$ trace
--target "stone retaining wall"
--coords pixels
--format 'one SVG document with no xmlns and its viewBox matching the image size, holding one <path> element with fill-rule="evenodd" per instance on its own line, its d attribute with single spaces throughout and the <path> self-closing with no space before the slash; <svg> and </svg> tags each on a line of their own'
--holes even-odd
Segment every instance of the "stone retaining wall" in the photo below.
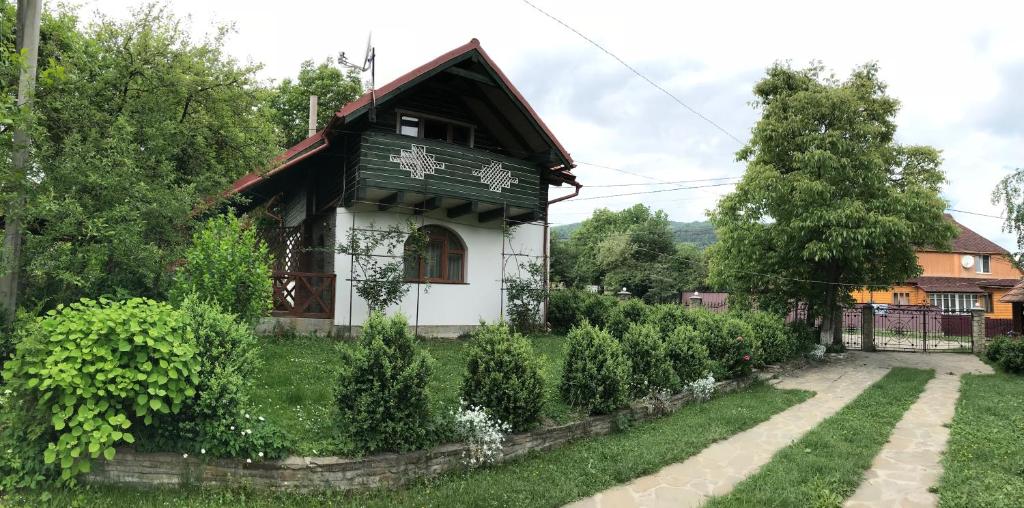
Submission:
<svg viewBox="0 0 1024 508">
<path fill-rule="evenodd" d="M 462 459 L 465 444 L 453 443 L 426 450 L 400 454 L 382 454 L 359 458 L 323 457 L 291 457 L 281 460 L 249 463 L 236 459 L 205 459 L 170 453 L 138 453 L 126 448 L 119 449 L 113 461 L 99 461 L 83 479 L 87 482 L 154 486 L 203 485 L 244 486 L 306 490 L 326 489 L 345 490 L 383 486 L 397 486 L 419 478 L 428 477 L 463 468 Z M 674 411 L 693 400 L 688 394 L 677 394 L 663 401 L 636 403 L 630 407 L 608 415 L 594 416 L 563 425 L 544 427 L 528 432 L 510 435 L 506 440 L 500 461 L 508 460 L 530 452 L 556 448 L 576 439 L 607 434 L 614 430 L 616 421 L 627 418 L 633 421 L 650 420 Z M 733 392 L 749 385 L 755 377 L 725 381 L 716 384 L 716 393 Z"/>
</svg>

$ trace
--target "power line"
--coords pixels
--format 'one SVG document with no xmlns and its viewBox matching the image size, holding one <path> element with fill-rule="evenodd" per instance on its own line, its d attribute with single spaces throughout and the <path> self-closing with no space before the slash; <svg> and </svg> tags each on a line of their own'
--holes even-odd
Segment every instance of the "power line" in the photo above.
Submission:
<svg viewBox="0 0 1024 508">
<path fill-rule="evenodd" d="M 603 52 L 617 61 L 636 75 L 669 97 L 692 113 L 705 121 L 741 145 L 745 144 L 739 138 L 711 119 L 698 111 L 658 84 L 616 55 L 589 37 L 577 30 L 560 19 L 548 13 L 533 3 L 529 0 L 521 0 L 526 4 L 579 36 Z"/>
<path fill-rule="evenodd" d="M 987 214 L 956 209 L 951 208 L 947 208 L 946 211 L 956 212 L 961 213 L 978 216 L 999 219 L 1003 221 L 1006 217 Z"/>
<path fill-rule="evenodd" d="M 689 183 L 694 183 L 736 179 L 741 177 L 720 177 L 718 178 L 713 178 L 689 180 L 667 181 L 647 183 L 631 183 L 617 184 L 595 185 L 586 185 L 585 188 L 596 188 L 619 187 L 644 186 L 667 185 L 675 185 Z"/>
<path fill-rule="evenodd" d="M 597 196 L 578 198 L 576 198 L 572 201 L 579 201 L 600 199 L 636 195 L 652 194 L 657 193 L 671 192 L 681 190 L 699 189 L 732 185 L 736 185 L 735 181 L 734 182 L 719 183 L 703 185 L 679 187 L 668 189 L 661 189 L 649 191 L 642 191 L 616 194 Z"/>
</svg>

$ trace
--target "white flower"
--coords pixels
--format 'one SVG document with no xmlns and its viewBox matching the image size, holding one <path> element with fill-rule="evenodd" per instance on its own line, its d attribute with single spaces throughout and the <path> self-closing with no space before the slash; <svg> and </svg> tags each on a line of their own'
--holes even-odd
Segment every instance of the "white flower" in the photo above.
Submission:
<svg viewBox="0 0 1024 508">
<path fill-rule="evenodd" d="M 259 452 L 258 455 L 258 457 L 262 458 L 264 457 L 264 453 L 263 452 Z"/>
<path fill-rule="evenodd" d="M 188 458 L 188 454 L 186 453 L 184 453 L 183 456 L 184 459 L 187 459 Z"/>
<path fill-rule="evenodd" d="M 252 432 L 252 430 L 250 429 L 246 429 L 244 432 L 247 434 L 251 434 Z"/>
<path fill-rule="evenodd" d="M 251 458 L 247 458 L 246 461 L 246 463 L 252 463 L 252 459 Z"/>
<path fill-rule="evenodd" d="M 235 426 L 231 426 L 230 429 L 232 431 L 236 430 L 235 429 Z"/>
<path fill-rule="evenodd" d="M 206 452 L 205 448 L 202 448 L 201 450 L 201 454 L 205 454 Z"/>
<path fill-rule="evenodd" d="M 511 429 L 509 425 L 489 416 L 482 408 L 473 406 L 459 408 L 454 415 L 457 430 L 461 437 L 466 440 L 469 449 L 463 454 L 464 462 L 471 467 L 475 467 L 496 461 L 501 456 L 502 444 L 506 435 Z"/>
<path fill-rule="evenodd" d="M 818 343 L 813 350 L 808 353 L 809 358 L 816 361 L 820 361 L 824 359 L 826 351 L 826 347 Z"/>
<path fill-rule="evenodd" d="M 702 401 L 709 400 L 713 394 L 715 389 L 715 380 L 711 374 L 709 374 L 705 377 L 697 380 L 690 383 L 687 388 L 697 400 Z"/>
<path fill-rule="evenodd" d="M 247 413 L 244 414 L 246 415 L 244 415 L 246 419 L 249 419 L 250 417 L 251 416 Z"/>
<path fill-rule="evenodd" d="M 257 418 L 259 419 L 258 420 L 262 422 L 266 420 L 263 418 L 265 417 L 261 416 Z"/>
</svg>

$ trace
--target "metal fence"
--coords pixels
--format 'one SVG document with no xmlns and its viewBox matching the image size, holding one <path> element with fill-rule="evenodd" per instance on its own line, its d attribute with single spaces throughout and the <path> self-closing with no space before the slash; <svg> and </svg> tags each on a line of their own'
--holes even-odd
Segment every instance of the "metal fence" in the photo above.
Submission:
<svg viewBox="0 0 1024 508">
<path fill-rule="evenodd" d="M 930 351 L 935 352 L 946 351 L 959 352 L 970 351 L 972 346 L 972 318 L 970 312 L 943 312 L 940 308 L 929 306 L 890 306 L 877 306 L 874 318 L 874 344 L 876 349 L 891 351 Z"/>
</svg>

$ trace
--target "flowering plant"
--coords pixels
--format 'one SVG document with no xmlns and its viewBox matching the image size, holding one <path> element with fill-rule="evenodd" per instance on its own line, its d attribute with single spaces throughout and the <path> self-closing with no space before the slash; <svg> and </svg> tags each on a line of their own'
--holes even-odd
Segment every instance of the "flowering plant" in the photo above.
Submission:
<svg viewBox="0 0 1024 508">
<path fill-rule="evenodd" d="M 688 384 L 687 389 L 698 401 L 706 401 L 710 399 L 714 393 L 715 389 L 715 379 L 710 373 L 703 377 Z"/>
<path fill-rule="evenodd" d="M 470 467 L 477 467 L 495 462 L 501 455 L 502 445 L 507 433 L 511 432 L 511 426 L 487 414 L 485 410 L 478 406 L 466 406 L 464 404 L 454 414 L 456 430 L 459 436 L 466 441 L 468 447 L 463 456 L 464 463 Z"/>
</svg>

